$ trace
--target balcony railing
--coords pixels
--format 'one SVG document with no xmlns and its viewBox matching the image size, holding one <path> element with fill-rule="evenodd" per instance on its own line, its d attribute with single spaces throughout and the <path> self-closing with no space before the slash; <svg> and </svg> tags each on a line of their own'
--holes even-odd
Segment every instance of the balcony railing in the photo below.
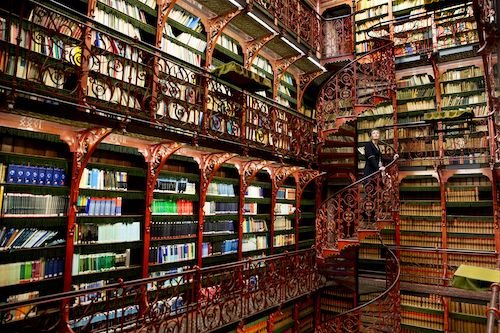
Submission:
<svg viewBox="0 0 500 333">
<path fill-rule="evenodd" d="M 253 3 L 258 5 L 272 16 L 274 20 L 282 24 L 287 28 L 296 34 L 297 38 L 304 41 L 312 47 L 312 49 L 319 51 L 321 46 L 321 16 L 314 10 L 300 0 L 253 0 Z"/>
<path fill-rule="evenodd" d="M 311 249 L 287 253 L 256 260 L 249 260 L 208 268 L 186 271 L 161 277 L 114 284 L 102 287 L 57 294 L 19 302 L 0 305 L 0 324 L 9 331 L 21 327 L 24 333 L 33 329 L 38 332 L 175 332 L 209 332 L 217 328 L 236 323 L 248 317 L 308 294 L 318 289 L 322 283 L 315 264 L 315 251 Z M 67 304 L 60 313 L 61 304 Z"/>
<path fill-rule="evenodd" d="M 112 114 L 149 123 L 153 127 L 168 128 L 185 133 L 189 136 L 204 136 L 222 139 L 245 147 L 265 150 L 285 157 L 309 161 L 313 159 L 314 133 L 314 122 L 307 118 L 268 99 L 252 94 L 221 80 L 201 69 L 178 60 L 156 48 L 109 29 L 85 16 L 65 8 L 52 1 L 26 0 L 19 13 L 0 11 L 0 84 L 10 93 L 10 97 L 22 94 L 30 96 L 45 96 L 60 103 L 77 105 L 81 111 Z"/>
<path fill-rule="evenodd" d="M 330 19 L 324 19 L 322 22 L 322 38 L 323 42 L 322 53 L 322 58 L 327 59 L 345 56 L 353 54 L 353 15 L 348 15 Z"/>
</svg>

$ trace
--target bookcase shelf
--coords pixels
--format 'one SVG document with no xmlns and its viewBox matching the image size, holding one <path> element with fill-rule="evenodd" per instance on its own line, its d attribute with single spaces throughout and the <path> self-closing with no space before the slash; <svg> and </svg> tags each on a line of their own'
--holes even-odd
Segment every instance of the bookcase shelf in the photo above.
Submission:
<svg viewBox="0 0 500 333">
<path fill-rule="evenodd" d="M 153 36 L 156 34 L 156 30 L 154 26 L 150 25 L 132 17 L 114 8 L 109 6 L 103 2 L 97 1 L 97 7 L 103 10 L 108 13 L 110 13 L 117 17 L 121 18 L 126 21 L 127 21 L 143 31 Z M 156 12 L 152 15 L 156 16 Z M 82 1 L 87 2 L 87 0 Z"/>
<path fill-rule="evenodd" d="M 73 275 L 72 280 L 73 284 L 88 283 L 89 281 L 104 280 L 111 280 L 120 278 L 125 279 L 130 279 L 139 276 L 140 266 L 134 265 L 136 266 L 131 266 L 123 268 L 117 268 L 110 270 L 98 272 L 86 273 L 81 273 L 77 275 Z"/>
<path fill-rule="evenodd" d="M 20 261 L 35 260 L 39 259 L 41 255 L 49 257 L 60 257 L 64 256 L 65 249 L 65 245 L 58 245 L 54 246 L 47 246 L 43 247 L 31 248 L 13 249 L 0 251 L 0 264 L 6 264 L 12 262 Z"/>
</svg>

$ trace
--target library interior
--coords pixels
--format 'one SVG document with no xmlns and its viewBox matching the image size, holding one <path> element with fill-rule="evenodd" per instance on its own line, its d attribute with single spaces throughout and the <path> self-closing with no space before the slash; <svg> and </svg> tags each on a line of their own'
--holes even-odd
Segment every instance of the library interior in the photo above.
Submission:
<svg viewBox="0 0 500 333">
<path fill-rule="evenodd" d="M 0 5 L 0 332 L 5 333 L 379 333 L 500 333 L 500 64 L 500 0 L 1 0 Z"/>
</svg>

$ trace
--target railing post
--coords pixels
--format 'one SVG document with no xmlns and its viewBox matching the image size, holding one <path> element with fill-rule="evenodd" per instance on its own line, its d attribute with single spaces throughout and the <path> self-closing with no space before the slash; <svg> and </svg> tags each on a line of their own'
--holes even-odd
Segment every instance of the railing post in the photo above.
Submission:
<svg viewBox="0 0 500 333">
<path fill-rule="evenodd" d="M 495 333 L 494 331 L 496 323 L 499 319 L 500 314 L 499 310 L 499 306 L 500 284 L 495 283 L 491 287 L 492 291 L 490 303 L 488 308 L 486 312 L 487 318 L 487 328 L 486 333 Z"/>
</svg>

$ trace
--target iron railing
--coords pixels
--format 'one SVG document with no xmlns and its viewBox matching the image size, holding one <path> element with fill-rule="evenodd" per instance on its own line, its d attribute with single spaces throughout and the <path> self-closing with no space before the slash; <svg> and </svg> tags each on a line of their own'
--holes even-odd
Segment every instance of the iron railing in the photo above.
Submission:
<svg viewBox="0 0 500 333">
<path fill-rule="evenodd" d="M 252 0 L 253 3 L 258 5 L 266 11 L 272 17 L 294 33 L 298 40 L 302 40 L 311 46 L 313 50 L 319 51 L 321 47 L 321 16 L 312 8 L 300 0 Z"/>
<path fill-rule="evenodd" d="M 352 245 L 356 246 L 363 237 L 377 234 L 385 223 L 391 223 L 395 220 L 393 214 L 397 214 L 399 207 L 398 168 L 397 158 L 394 158 L 384 169 L 376 172 L 353 183 L 329 197 L 318 207 L 316 222 L 316 247 L 319 258 L 325 258 L 331 255 L 338 254 L 344 247 Z"/>
<path fill-rule="evenodd" d="M 322 58 L 325 59 L 338 57 L 352 55 L 354 49 L 353 42 L 353 29 L 354 27 L 353 22 L 354 16 L 352 14 L 343 16 L 322 20 L 322 38 L 323 42 L 322 53 Z"/>
<path fill-rule="evenodd" d="M 248 317 L 306 295 L 317 290 L 323 283 L 316 268 L 314 250 L 309 249 L 252 260 L 248 260 L 208 268 L 188 270 L 177 274 L 170 274 L 160 277 L 123 282 L 108 285 L 104 287 L 87 289 L 45 296 L 34 299 L 0 305 L 0 324 L 8 332 L 164 332 L 209 332 L 240 321 Z M 67 304 L 61 310 L 61 304 Z"/>
<path fill-rule="evenodd" d="M 91 19 L 53 1 L 26 0 L 22 2 L 19 12 L 0 11 L 0 84 L 7 91 L 9 103 L 14 104 L 17 97 L 23 94 L 38 99 L 42 97 L 58 103 L 77 106 L 77 110 L 103 115 L 111 113 L 120 117 L 146 122 L 152 127 L 181 131 L 192 137 L 202 136 L 215 138 L 251 148 L 262 149 L 277 155 L 302 160 L 311 161 L 314 155 L 314 121 L 307 118 L 268 99 L 250 93 L 221 80 L 200 68 L 181 61 L 147 44 L 108 28 Z"/>
</svg>

